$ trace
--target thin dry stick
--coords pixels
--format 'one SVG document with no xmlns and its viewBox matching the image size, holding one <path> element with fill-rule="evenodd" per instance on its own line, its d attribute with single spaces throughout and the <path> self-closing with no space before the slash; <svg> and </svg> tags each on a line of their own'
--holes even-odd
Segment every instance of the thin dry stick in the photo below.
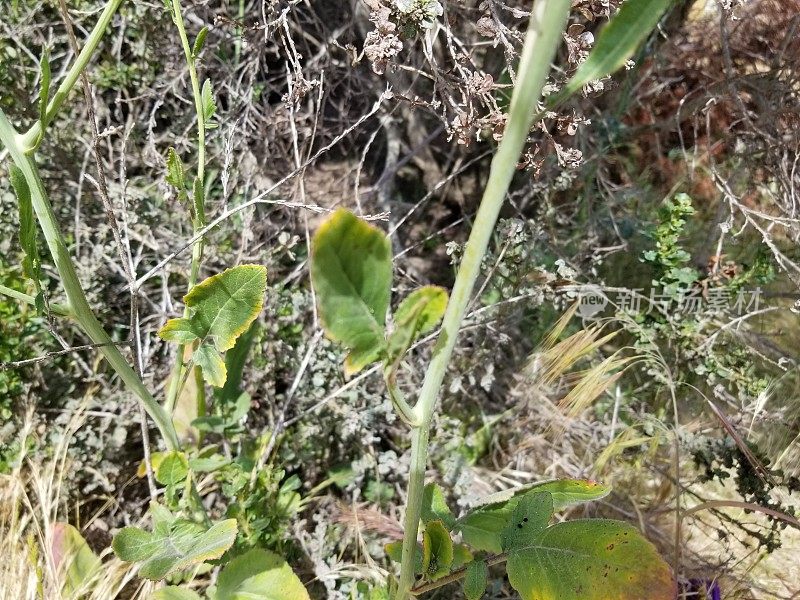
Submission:
<svg viewBox="0 0 800 600">
<path fill-rule="evenodd" d="M 0 371 L 18 368 L 46 361 L 52 358 L 81 351 L 94 349 L 105 346 L 111 345 L 115 345 L 119 347 L 123 347 L 129 345 L 129 341 L 109 344 L 89 344 L 70 347 L 56 351 L 50 351 L 37 357 L 17 361 L 5 362 L 0 363 Z"/>
<path fill-rule="evenodd" d="M 740 508 L 746 511 L 760 512 L 787 523 L 793 527 L 800 530 L 800 522 L 791 515 L 757 504 L 742 501 L 724 500 L 709 500 L 684 511 L 681 516 L 681 520 L 700 511 L 721 507 Z"/>
<path fill-rule="evenodd" d="M 307 205 L 307 199 L 304 174 L 305 170 L 302 166 L 299 145 L 297 128 L 295 122 L 295 102 L 291 99 L 293 96 L 293 82 L 291 73 L 287 64 L 287 84 L 289 92 L 290 102 L 289 101 L 290 117 L 289 122 L 291 127 L 293 147 L 293 152 L 295 163 L 297 169 L 302 169 L 297 180 L 297 184 L 301 202 Z M 303 222 L 304 226 L 304 234 L 308 255 L 311 256 L 311 242 L 308 221 L 308 216 L 307 211 L 302 211 Z M 315 330 L 318 326 L 318 317 L 316 301 L 316 294 L 312 282 L 311 287 L 311 303 L 313 314 L 313 321 Z M 320 94 L 322 90 L 322 86 L 320 84 Z"/>
</svg>

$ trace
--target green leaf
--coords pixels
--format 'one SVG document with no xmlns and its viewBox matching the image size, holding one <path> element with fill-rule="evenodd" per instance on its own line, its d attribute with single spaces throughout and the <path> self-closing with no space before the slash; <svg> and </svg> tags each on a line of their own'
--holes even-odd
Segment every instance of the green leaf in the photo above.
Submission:
<svg viewBox="0 0 800 600">
<path fill-rule="evenodd" d="M 216 471 L 221 468 L 232 463 L 232 460 L 218 453 L 214 453 L 209 456 L 197 457 L 189 460 L 189 464 L 192 470 L 193 471 L 199 473 L 208 473 Z"/>
<path fill-rule="evenodd" d="M 237 404 L 241 397 L 242 392 L 241 387 L 243 371 L 257 333 L 259 329 L 258 323 L 254 322 L 237 340 L 233 348 L 226 352 L 225 359 L 227 376 L 224 387 L 215 391 L 215 404 L 224 407 L 230 404 Z M 235 419 L 237 420 L 245 415 L 241 414 Z M 247 407 L 249 411 L 249 398 Z"/>
<path fill-rule="evenodd" d="M 114 538 L 112 544 L 114 551 L 119 558 L 127 562 L 138 562 L 144 560 L 158 551 L 162 544 L 162 540 L 158 539 L 151 533 L 139 528 L 133 527 L 125 527 Z"/>
<path fill-rule="evenodd" d="M 229 519 L 216 523 L 207 529 L 202 525 L 181 519 L 163 520 L 169 513 L 165 510 L 159 519 L 153 512 L 154 528 L 153 533 L 134 527 L 123 528 L 114 538 L 112 546 L 117 556 L 122 560 L 128 562 L 142 562 L 138 576 L 153 580 L 160 580 L 173 573 L 179 572 L 201 563 L 219 558 L 231 547 L 236 538 L 237 528 L 236 519 Z"/>
<path fill-rule="evenodd" d="M 448 530 L 441 521 L 437 520 L 427 523 L 423 535 L 423 555 L 422 570 L 425 576 L 434 581 L 448 574 L 453 562 L 453 544 Z"/>
<path fill-rule="evenodd" d="M 200 31 L 197 36 L 193 45 L 192 54 L 192 58 L 197 58 L 202 50 L 203 49 L 208 32 L 208 27 L 203 27 Z"/>
<path fill-rule="evenodd" d="M 416 338 L 418 334 L 423 334 L 432 330 L 439 322 L 443 316 L 447 305 L 447 293 L 445 289 L 438 286 L 425 286 L 410 293 L 400 304 L 394 314 L 395 328 L 412 328 L 415 334 L 410 337 Z"/>
<path fill-rule="evenodd" d="M 184 298 L 185 305 L 191 309 L 191 316 L 187 319 L 196 335 L 203 341 L 212 340 L 217 350 L 223 352 L 233 347 L 237 338 L 244 333 L 260 312 L 263 305 L 263 298 L 266 288 L 266 269 L 259 265 L 243 265 L 230 268 L 221 273 L 208 278 L 199 284 L 194 286 Z"/>
<path fill-rule="evenodd" d="M 168 341 L 183 343 L 200 340 L 200 344 L 192 357 L 201 368 L 205 379 L 214 386 L 222 386 L 226 378 L 225 364 L 219 354 L 233 347 L 238 337 L 246 331 L 262 309 L 266 285 L 266 268 L 256 265 L 240 265 L 208 278 L 191 289 L 184 299 L 189 312 L 188 316 L 168 321 L 159 332 L 160 337 Z"/>
<path fill-rule="evenodd" d="M 169 586 L 156 591 L 155 591 L 152 597 L 152 600 L 202 600 L 200 595 L 192 590 L 175 586 Z"/>
<path fill-rule="evenodd" d="M 150 463 L 151 467 L 154 471 L 157 470 L 161 462 L 168 452 L 154 451 L 150 455 Z M 147 469 L 147 465 L 145 460 L 143 459 L 139 464 L 137 468 L 136 476 L 140 478 L 146 477 Z"/>
<path fill-rule="evenodd" d="M 207 78 L 203 84 L 201 94 L 203 117 L 206 126 L 209 126 L 211 120 L 215 114 L 217 109 L 216 103 L 214 97 L 211 81 Z"/>
<path fill-rule="evenodd" d="M 181 159 L 173 147 L 169 147 L 167 155 L 166 164 L 167 169 L 166 178 L 167 183 L 183 194 L 185 194 L 186 186 L 186 174 L 184 166 Z"/>
<path fill-rule="evenodd" d="M 206 416 L 193 419 L 190 425 L 201 432 L 223 434 L 226 428 L 225 420 L 221 417 L 217 416 Z"/>
<path fill-rule="evenodd" d="M 64 574 L 64 579 L 62 587 L 65 597 L 70 597 L 81 591 L 86 593 L 92 586 L 92 581 L 98 574 L 102 566 L 100 558 L 96 556 L 78 530 L 74 527 L 66 523 L 56 522 L 53 527 L 51 549 L 54 565 L 58 573 Z"/>
<path fill-rule="evenodd" d="M 205 223 L 205 197 L 204 184 L 197 175 L 193 180 L 192 191 L 194 218 L 199 226 Z"/>
<path fill-rule="evenodd" d="M 214 347 L 209 344 L 203 344 L 194 351 L 193 360 L 195 364 L 201 368 L 205 381 L 211 385 L 217 387 L 221 387 L 225 384 L 226 378 L 226 365 L 220 354 Z"/>
<path fill-rule="evenodd" d="M 590 480 L 570 479 L 561 479 L 536 483 L 496 493 L 483 499 L 480 506 L 474 508 L 457 520 L 454 528 L 462 533 L 464 541 L 476 549 L 491 552 L 501 552 L 500 534 L 505 527 L 521 497 L 532 490 L 551 493 L 555 512 L 561 510 L 569 505 L 597 500 L 611 492 L 611 487 Z"/>
<path fill-rule="evenodd" d="M 402 562 L 402 541 L 400 541 L 387 543 L 384 547 L 385 552 L 390 559 L 395 562 L 400 563 Z M 414 556 L 414 568 L 415 574 L 419 575 L 423 573 L 423 547 L 418 543 L 416 549 Z"/>
<path fill-rule="evenodd" d="M 175 516 L 163 505 L 156 502 L 152 502 L 149 510 L 153 525 L 153 530 L 161 535 L 167 535 L 170 528 L 176 520 Z"/>
<path fill-rule="evenodd" d="M 447 304 L 448 296 L 445 289 L 437 286 L 424 286 L 408 295 L 399 306 L 394 315 L 394 329 L 389 339 L 389 345 L 390 355 L 394 357 L 402 356 L 419 336 L 430 331 L 442 320 Z"/>
<path fill-rule="evenodd" d="M 481 560 L 477 560 L 467 565 L 466 574 L 463 584 L 464 595 L 469 600 L 480 600 L 486 589 L 488 581 L 488 570 L 485 561 Z"/>
<path fill-rule="evenodd" d="M 434 328 L 440 321 L 445 311 L 448 297 L 446 292 L 443 288 L 436 286 L 425 286 L 409 294 L 401 303 L 394 315 L 394 328 L 388 340 L 388 362 L 384 372 L 388 385 L 392 385 L 399 365 L 407 351 L 418 337 Z"/>
<path fill-rule="evenodd" d="M 310 600 L 309 594 L 300 580 L 283 558 L 272 552 L 260 549 L 254 549 L 234 559 L 223 569 L 218 579 L 214 600 Z"/>
<path fill-rule="evenodd" d="M 554 513 L 552 494 L 546 492 L 532 491 L 522 496 L 513 511 L 512 516 L 501 534 L 501 544 L 504 551 L 509 552 L 522 545 L 534 535 L 544 530 L 547 526 Z"/>
<path fill-rule="evenodd" d="M 246 392 L 241 392 L 236 398 L 233 403 L 231 412 L 227 417 L 227 425 L 232 426 L 237 425 L 241 419 L 245 417 L 251 408 L 252 400 L 250 394 Z M 229 369 L 229 362 L 226 361 L 226 369 Z"/>
<path fill-rule="evenodd" d="M 368 596 L 368 600 L 390 600 L 395 592 L 396 591 L 391 589 L 391 583 L 390 586 L 372 587 L 369 589 Z"/>
<path fill-rule="evenodd" d="M 19 241 L 24 254 L 22 265 L 23 274 L 33 282 L 36 292 L 34 304 L 39 315 L 44 314 L 45 308 L 43 290 L 41 284 L 41 261 L 38 249 L 36 223 L 29 186 L 22 171 L 15 165 L 10 165 L 10 171 L 11 181 L 17 200 L 19 215 Z"/>
<path fill-rule="evenodd" d="M 531 490 L 546 491 L 553 495 L 554 509 L 558 511 L 571 505 L 597 500 L 607 496 L 611 491 L 612 487 L 595 481 L 586 479 L 557 479 L 529 484 L 496 493 L 483 498 L 480 502 L 480 507 L 488 507 L 492 505 L 502 504 L 519 498 Z M 513 510 L 513 505 L 509 508 Z"/>
<path fill-rule="evenodd" d="M 46 116 L 49 97 L 51 78 L 51 70 L 49 60 L 49 50 L 45 47 L 43 50 L 40 62 L 40 77 L 39 100 L 39 120 L 41 124 L 41 129 L 43 134 L 46 124 Z"/>
<path fill-rule="evenodd" d="M 472 561 L 474 556 L 467 545 L 463 544 L 455 544 L 453 548 L 453 562 L 451 566 L 452 570 L 458 569 Z"/>
<path fill-rule="evenodd" d="M 384 335 L 385 315 L 389 305 L 392 271 L 390 242 L 384 233 L 344 209 L 339 209 L 325 221 L 314 236 L 311 253 L 311 276 L 318 300 L 322 324 L 329 338 L 342 344 L 351 351 L 344 362 L 346 375 L 352 375 L 385 354 L 386 346 Z"/>
<path fill-rule="evenodd" d="M 673 4 L 675 0 L 626 0 L 621 6 L 618 12 L 602 30 L 594 46 L 587 59 L 550 104 L 554 104 L 575 93 L 588 83 L 606 76 L 623 66 L 656 26 L 667 9 Z"/>
<path fill-rule="evenodd" d="M 190 319 L 181 318 L 179 319 L 171 319 L 159 330 L 158 335 L 164 340 L 181 344 L 187 344 L 197 340 L 200 336 L 195 332 L 194 325 Z"/>
<path fill-rule="evenodd" d="M 510 583 L 521 595 L 522 600 L 604 600 L 611 598 L 618 600 L 673 600 L 677 595 L 677 588 L 668 566 L 655 549 L 635 528 L 627 524 L 610 520 L 588 519 L 560 523 L 536 532 L 524 541 L 520 540 L 508 551 L 507 571 Z"/>
<path fill-rule="evenodd" d="M 468 514 L 461 518 L 456 525 L 455 530 L 460 531 L 463 539 L 472 549 L 496 553 L 501 552 L 500 534 L 510 518 L 510 512 L 505 510 L 480 510 Z"/>
<path fill-rule="evenodd" d="M 437 484 L 433 483 L 429 483 L 424 488 L 421 512 L 421 520 L 426 524 L 434 520 L 439 520 L 446 526 L 448 530 L 451 530 L 455 524 L 455 519 L 446 503 L 443 492 Z"/>
<path fill-rule="evenodd" d="M 162 485 L 172 485 L 180 483 L 186 479 L 189 469 L 189 463 L 184 453 L 176 451 L 172 451 L 163 456 L 155 469 L 155 477 Z"/>
<path fill-rule="evenodd" d="M 351 464 L 340 465 L 335 466 L 328 471 L 327 476 L 333 484 L 341 488 L 344 488 L 356 481 L 357 475 Z"/>
</svg>

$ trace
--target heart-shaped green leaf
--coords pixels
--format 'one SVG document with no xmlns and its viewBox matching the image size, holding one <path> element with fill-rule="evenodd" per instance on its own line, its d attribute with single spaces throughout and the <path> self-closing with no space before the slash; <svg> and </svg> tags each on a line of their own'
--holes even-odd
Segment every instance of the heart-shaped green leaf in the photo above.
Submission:
<svg viewBox="0 0 800 600">
<path fill-rule="evenodd" d="M 168 512 L 163 510 L 164 514 L 158 517 L 153 512 L 154 522 L 154 529 L 153 533 L 134 527 L 126 527 L 115 536 L 112 545 L 114 551 L 119 558 L 127 562 L 142 562 L 138 574 L 145 579 L 160 580 L 172 573 L 182 571 L 200 563 L 218 558 L 231 547 L 236 538 L 237 524 L 235 519 L 228 519 L 215 524 L 207 529 L 199 524 L 180 519 L 165 522 Z"/>
<path fill-rule="evenodd" d="M 392 271 L 390 242 L 384 233 L 344 209 L 339 209 L 325 221 L 314 236 L 311 252 L 311 276 L 318 301 L 321 320 L 327 336 L 350 350 L 345 362 L 346 375 L 353 374 L 385 354 L 386 344 L 384 334 L 385 316 L 389 305 Z"/>
<path fill-rule="evenodd" d="M 496 553 L 501 551 L 501 533 L 508 523 L 515 508 L 521 497 L 532 491 L 547 492 L 551 494 L 555 511 L 561 510 L 569 505 L 597 500 L 607 495 L 611 490 L 610 486 L 589 480 L 573 479 L 562 479 L 536 483 L 496 493 L 484 498 L 480 505 L 472 509 L 456 521 L 454 529 L 460 531 L 465 542 L 475 549 Z"/>
<path fill-rule="evenodd" d="M 283 558 L 271 552 L 260 549 L 254 549 L 234 559 L 223 569 L 218 579 L 214 600 L 309 600 L 309 594 L 300 580 Z"/>
<path fill-rule="evenodd" d="M 509 546 L 504 550 L 508 553 L 507 570 L 510 583 L 520 593 L 522 600 L 629 600 L 675 600 L 677 588 L 668 566 L 655 549 L 634 527 L 617 521 L 598 519 L 588 519 L 560 523 L 544 529 L 530 528 L 529 535 L 508 535 Z M 519 520 L 516 511 L 509 530 L 527 531 L 527 524 Z"/>
<path fill-rule="evenodd" d="M 159 333 L 162 338 L 172 341 L 169 336 L 175 331 L 185 332 L 190 331 L 201 341 L 212 341 L 218 352 L 223 352 L 233 347 L 238 337 L 244 333 L 262 309 L 266 283 L 266 268 L 258 265 L 241 265 L 226 270 L 205 280 L 192 288 L 184 298 L 185 305 L 191 309 L 189 318 L 175 319 L 168 322 Z"/>
<path fill-rule="evenodd" d="M 189 469 L 189 463 L 184 453 L 175 451 L 171 451 L 163 455 L 155 468 L 155 477 L 162 485 L 172 485 L 183 482 L 187 477 Z"/>
<path fill-rule="evenodd" d="M 192 288 L 184 298 L 188 311 L 188 316 L 168 321 L 158 333 L 162 339 L 182 344 L 190 343 L 199 340 L 199 345 L 194 354 L 194 360 L 200 367 L 207 382 L 218 387 L 224 384 L 226 377 L 226 367 L 219 353 L 224 352 L 234 346 L 238 337 L 248 329 L 262 309 L 266 283 L 266 268 L 256 265 L 240 265 L 208 278 Z"/>
</svg>

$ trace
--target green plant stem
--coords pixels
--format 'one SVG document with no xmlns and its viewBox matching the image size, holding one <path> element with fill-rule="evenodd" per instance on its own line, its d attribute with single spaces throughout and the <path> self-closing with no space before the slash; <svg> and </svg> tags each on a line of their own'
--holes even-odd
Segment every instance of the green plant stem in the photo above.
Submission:
<svg viewBox="0 0 800 600">
<path fill-rule="evenodd" d="M 393 368 L 385 369 L 384 370 L 384 381 L 391 400 L 398 416 L 407 424 L 412 427 L 418 427 L 421 423 L 413 408 L 408 403 L 403 392 L 397 387 L 395 370 Z"/>
<path fill-rule="evenodd" d="M 64 79 L 47 105 L 44 122 L 37 121 L 28 131 L 18 136 L 17 146 L 27 152 L 36 146 L 48 124 L 52 122 L 61 107 L 78 81 L 80 76 L 90 61 L 114 15 L 124 0 L 110 0 L 104 8 L 86 43 L 67 73 Z"/>
<path fill-rule="evenodd" d="M 195 379 L 195 386 L 197 390 L 196 403 L 196 409 L 197 417 L 205 417 L 207 413 L 206 406 L 206 400 L 205 385 L 202 373 L 200 368 L 195 367 L 193 370 L 193 374 Z M 198 430 L 197 435 L 197 444 L 198 448 L 202 448 L 204 437 L 204 433 L 202 430 Z"/>
<path fill-rule="evenodd" d="M 533 8 L 518 71 L 518 77 L 511 100 L 509 118 L 502 141 L 492 162 L 488 181 L 463 257 L 443 320 L 442 329 L 436 344 L 415 409 L 421 425 L 412 431 L 411 463 L 405 514 L 401 569 L 396 600 L 406 600 L 414 580 L 414 553 L 416 548 L 423 493 L 430 427 L 437 399 L 476 280 L 506 194 L 516 169 L 517 163 L 532 125 L 545 80 L 562 35 L 570 7 L 570 0 L 538 0 Z"/>
<path fill-rule="evenodd" d="M 181 8 L 180 0 L 171 0 L 173 21 L 177 27 L 188 68 L 197 119 L 197 129 L 198 149 L 197 180 L 205 189 L 205 148 L 206 130 L 202 99 L 202 95 L 196 68 L 196 58 L 193 53 L 186 31 Z M 165 407 L 168 413 L 172 415 L 184 379 L 185 367 L 184 363 L 185 345 L 181 344 L 177 348 L 176 361 L 171 374 L 166 400 Z M 203 240 L 201 237 L 193 244 L 188 285 L 189 290 L 196 285 L 203 253 Z M 195 216 L 192 221 L 194 235 L 205 226 L 205 217 L 202 201 L 200 206 L 195 205 L 193 197 L 193 206 L 195 206 Z M 184 317 L 188 317 L 188 311 L 184 310 Z"/>
<path fill-rule="evenodd" d="M 0 294 L 16 299 L 32 306 L 35 306 L 35 298 L 29 295 L 0 284 Z M 52 313 L 65 317 L 74 317 L 74 316 L 69 307 L 64 305 L 51 303 L 49 307 Z"/>
<path fill-rule="evenodd" d="M 22 172 L 30 189 L 32 204 L 56 268 L 60 276 L 73 317 L 106 359 L 128 388 L 135 393 L 158 428 L 168 449 L 179 450 L 179 442 L 171 419 L 149 392 L 144 384 L 117 348 L 93 313 L 80 284 L 72 261 L 62 236 L 53 210 L 35 164 L 25 152 L 26 147 L 20 145 L 20 139 L 4 112 L 0 109 L 0 140 L 6 146 L 13 161 Z"/>
<path fill-rule="evenodd" d="M 197 128 L 198 132 L 198 163 L 197 168 L 199 181 L 204 183 L 205 169 L 205 123 L 201 92 L 196 66 L 196 60 L 192 53 L 192 49 L 186 31 L 181 9 L 180 0 L 172 0 L 173 19 L 178 31 L 188 67 L 198 124 Z"/>
</svg>

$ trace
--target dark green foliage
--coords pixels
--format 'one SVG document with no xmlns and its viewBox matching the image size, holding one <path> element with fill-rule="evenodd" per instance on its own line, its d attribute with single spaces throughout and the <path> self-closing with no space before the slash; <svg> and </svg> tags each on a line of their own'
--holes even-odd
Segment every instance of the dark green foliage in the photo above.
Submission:
<svg viewBox="0 0 800 600">
<path fill-rule="evenodd" d="M 770 469 L 770 460 L 753 441 L 746 442 L 751 456 L 767 469 L 766 473 L 760 472 L 737 444 L 729 438 L 704 440 L 693 454 L 694 461 L 703 473 L 702 480 L 724 482 L 732 477 L 738 493 L 744 501 L 752 503 L 792 516 L 797 516 L 797 509 L 790 504 L 781 502 L 776 496 L 775 491 L 783 489 L 790 493 L 800 493 L 800 479 L 795 476 L 787 476 L 781 469 Z M 769 523 L 769 529 L 741 526 L 749 535 L 755 538 L 764 550 L 771 552 L 781 547 L 781 531 L 787 527 L 787 522 L 767 514 L 765 517 Z"/>
</svg>

